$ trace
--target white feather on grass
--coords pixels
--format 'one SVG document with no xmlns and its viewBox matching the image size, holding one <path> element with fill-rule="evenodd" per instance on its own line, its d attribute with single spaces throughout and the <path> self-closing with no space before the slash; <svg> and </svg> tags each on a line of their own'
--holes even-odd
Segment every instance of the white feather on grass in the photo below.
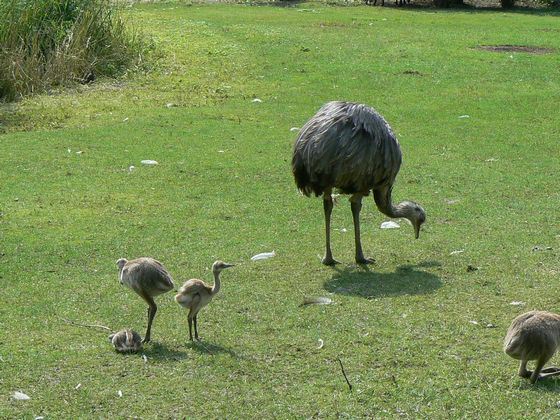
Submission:
<svg viewBox="0 0 560 420">
<path fill-rule="evenodd" d="M 13 399 L 16 400 L 30 400 L 31 398 L 31 397 L 24 393 L 19 391 L 15 391 L 13 395 Z"/>
<path fill-rule="evenodd" d="M 266 252 L 257 254 L 252 257 L 251 258 L 252 261 L 256 261 L 261 260 L 268 259 L 273 257 L 276 256 L 275 250 L 271 252 Z"/>
</svg>

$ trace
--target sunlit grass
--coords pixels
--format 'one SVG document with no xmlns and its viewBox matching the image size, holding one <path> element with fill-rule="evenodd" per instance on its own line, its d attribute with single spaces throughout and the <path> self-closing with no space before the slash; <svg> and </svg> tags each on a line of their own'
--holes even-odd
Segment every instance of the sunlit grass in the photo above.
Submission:
<svg viewBox="0 0 560 420">
<path fill-rule="evenodd" d="M 17 109 L 2 109 L 8 134 L 0 135 L 0 278 L 3 288 L 0 312 L 0 417 L 313 417 L 519 417 L 528 413 L 546 419 L 558 414 L 556 381 L 530 386 L 516 376 L 517 363 L 501 352 L 501 341 L 513 316 L 530 309 L 559 310 L 556 288 L 560 239 L 557 226 L 559 93 L 557 17 L 550 15 L 411 11 L 376 8 L 335 8 L 306 3 L 290 8 L 229 6 L 141 5 L 127 11 L 133 21 L 154 36 L 164 57 L 157 70 L 143 77 L 96 83 L 76 91 L 24 99 Z M 349 204 L 343 198 L 333 212 L 333 253 L 343 263 L 335 268 L 322 267 L 318 256 L 324 252 L 322 202 L 298 195 L 290 173 L 291 148 L 298 128 L 326 101 L 335 99 L 355 100 L 374 106 L 390 122 L 401 142 L 405 160 L 394 189 L 396 199 L 415 199 L 427 210 L 428 220 L 418 241 L 407 223 L 397 230 L 379 230 L 383 218 L 370 199 L 364 201 L 362 236 L 365 254 L 378 262 L 367 269 L 353 266 L 353 236 Z M 189 343 L 186 316 L 168 294 L 158 298 L 159 310 L 152 331 L 154 342 L 144 349 L 148 362 L 139 357 L 114 354 L 104 332 L 68 325 L 63 319 L 145 331 L 146 308 L 141 299 L 117 283 L 117 257 L 155 256 L 168 267 L 178 284 L 193 276 L 211 281 L 210 265 L 218 258 L 238 265 L 224 273 L 221 293 L 198 317 L 203 346 Z M 553 54 L 494 53 L 474 48 L 490 44 L 534 45 L 557 49 Z M 323 306 L 300 306 L 305 296 L 329 296 L 335 304 Z M 278 256 L 258 263 L 248 260 L 255 253 L 274 250 Z M 354 391 L 349 391 L 336 359 L 341 358 Z M 32 400 L 12 401 L 12 392 L 24 391 Z M 141 166 L 141 159 L 157 159 L 156 167 Z"/>
</svg>

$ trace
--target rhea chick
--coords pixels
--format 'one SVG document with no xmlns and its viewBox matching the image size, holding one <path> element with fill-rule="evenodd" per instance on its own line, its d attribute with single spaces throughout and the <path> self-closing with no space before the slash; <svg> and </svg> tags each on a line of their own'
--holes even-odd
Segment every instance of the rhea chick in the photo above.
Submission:
<svg viewBox="0 0 560 420">
<path fill-rule="evenodd" d="M 220 275 L 221 271 L 235 265 L 219 261 L 215 261 L 212 266 L 212 270 L 214 277 L 214 285 L 210 286 L 201 280 L 197 279 L 191 279 L 185 282 L 175 297 L 177 303 L 186 309 L 189 309 L 188 317 L 189 333 L 190 340 L 193 341 L 192 328 L 194 322 L 195 337 L 198 341 L 199 337 L 197 327 L 197 315 L 200 310 L 209 303 L 215 295 L 219 292 L 221 284 L 220 281 Z"/>
<path fill-rule="evenodd" d="M 136 352 L 142 349 L 142 340 L 140 336 L 137 332 L 130 329 L 125 329 L 110 335 L 109 338 L 115 348 L 116 351 L 124 353 L 129 352 Z"/>
<path fill-rule="evenodd" d="M 519 375 L 524 378 L 529 378 L 531 383 L 535 383 L 539 379 L 545 378 L 551 376 L 560 375 L 560 369 L 556 367 L 551 367 L 543 370 L 544 365 L 551 359 L 560 344 L 560 315 L 544 311 L 531 311 L 520 315 L 513 320 L 504 340 L 504 352 L 515 359 L 520 360 Z M 527 370 L 527 364 L 529 360 L 536 360 L 536 366 L 534 371 Z"/>
<path fill-rule="evenodd" d="M 148 324 L 145 336 L 143 342 L 146 343 L 150 341 L 151 337 L 151 329 L 152 323 L 157 311 L 157 306 L 153 298 L 154 297 L 167 292 L 173 289 L 174 285 L 172 277 L 163 265 L 158 261 L 152 258 L 146 257 L 142 257 L 129 261 L 124 258 L 119 259 L 116 263 L 119 269 L 119 277 L 120 283 L 130 288 L 146 301 L 148 305 Z"/>
</svg>

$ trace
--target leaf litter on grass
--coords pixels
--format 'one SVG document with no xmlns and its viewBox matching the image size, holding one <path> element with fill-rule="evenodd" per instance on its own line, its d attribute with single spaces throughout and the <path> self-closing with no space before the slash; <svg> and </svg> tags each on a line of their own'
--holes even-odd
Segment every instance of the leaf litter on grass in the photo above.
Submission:
<svg viewBox="0 0 560 420">
<path fill-rule="evenodd" d="M 312 304 L 319 305 L 327 305 L 332 303 L 333 302 L 331 298 L 325 297 L 304 297 L 303 303 L 299 306 L 312 305 Z"/>
</svg>

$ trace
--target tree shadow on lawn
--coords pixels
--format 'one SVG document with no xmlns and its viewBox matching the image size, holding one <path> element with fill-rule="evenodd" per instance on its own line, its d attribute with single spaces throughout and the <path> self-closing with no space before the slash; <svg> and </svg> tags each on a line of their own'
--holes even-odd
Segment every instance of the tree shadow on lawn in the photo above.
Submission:
<svg viewBox="0 0 560 420">
<path fill-rule="evenodd" d="M 294 7 L 298 5 L 306 2 L 306 0 L 284 0 L 280 1 L 271 1 L 263 3 L 256 3 L 256 5 L 263 4 L 261 5 L 280 7 L 288 8 L 289 7 Z"/>
<path fill-rule="evenodd" d="M 443 285 L 439 277 L 431 273 L 416 269 L 419 267 L 436 267 L 442 265 L 436 261 L 427 261 L 417 265 L 399 265 L 394 273 L 381 273 L 372 271 L 369 267 L 358 268 L 354 266 L 347 267 L 340 269 L 336 267 L 334 269 L 336 272 L 331 279 L 326 281 L 324 285 L 325 290 L 338 294 L 354 296 L 361 296 L 369 299 L 380 297 L 407 295 L 418 295 L 431 293 Z"/>
</svg>

